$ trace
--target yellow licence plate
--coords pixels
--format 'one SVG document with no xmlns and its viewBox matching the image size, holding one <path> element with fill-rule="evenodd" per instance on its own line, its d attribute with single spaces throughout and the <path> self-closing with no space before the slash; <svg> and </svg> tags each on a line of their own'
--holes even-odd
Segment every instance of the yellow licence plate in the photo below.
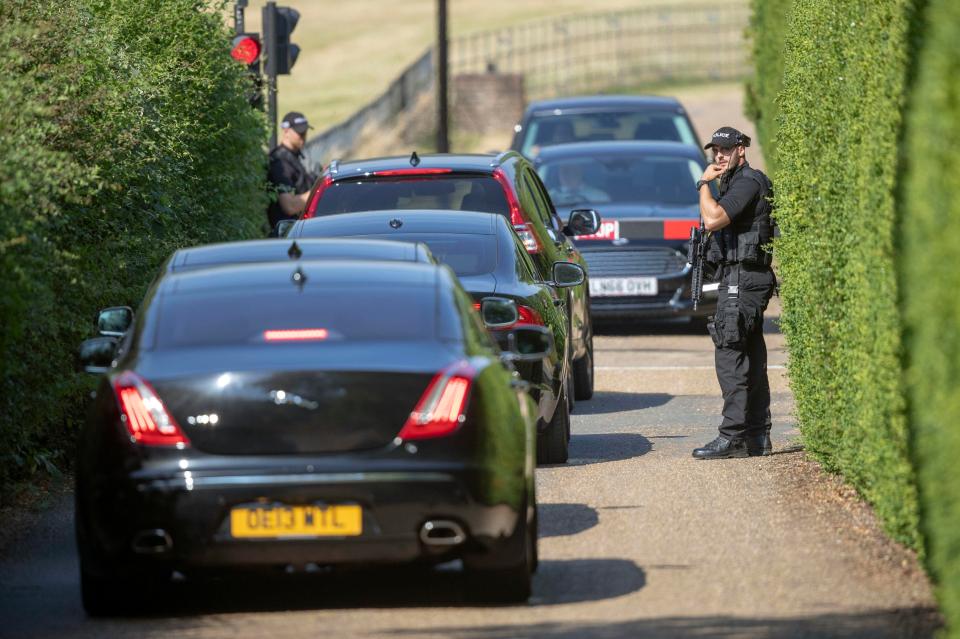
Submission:
<svg viewBox="0 0 960 639">
<path fill-rule="evenodd" d="M 252 505 L 232 508 L 230 516 L 230 525 L 231 535 L 236 538 L 270 538 L 336 536 L 356 536 L 362 533 L 362 510 L 359 505 L 299 506 L 273 505 Z"/>
</svg>

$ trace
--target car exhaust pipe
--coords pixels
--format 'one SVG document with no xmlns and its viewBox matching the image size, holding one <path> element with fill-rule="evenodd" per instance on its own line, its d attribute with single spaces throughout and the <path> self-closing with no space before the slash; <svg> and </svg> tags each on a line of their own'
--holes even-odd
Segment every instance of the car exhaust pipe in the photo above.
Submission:
<svg viewBox="0 0 960 639">
<path fill-rule="evenodd" d="M 150 529 L 139 531 L 134 537 L 132 543 L 132 547 L 135 552 L 139 554 L 160 554 L 168 552 L 172 549 L 173 545 L 172 539 L 168 533 L 162 529 Z"/>
<path fill-rule="evenodd" d="M 420 539 L 424 545 L 432 547 L 450 547 L 458 545 L 465 541 L 466 535 L 462 527 L 457 522 L 446 520 L 431 520 L 423 524 L 420 531 Z"/>
</svg>

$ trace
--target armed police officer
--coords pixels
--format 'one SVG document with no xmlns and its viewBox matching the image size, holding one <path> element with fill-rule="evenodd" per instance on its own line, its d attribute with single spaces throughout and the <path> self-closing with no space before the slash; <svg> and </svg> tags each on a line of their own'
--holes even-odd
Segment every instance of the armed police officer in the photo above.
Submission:
<svg viewBox="0 0 960 639">
<path fill-rule="evenodd" d="M 719 285 L 717 310 L 707 328 L 715 345 L 715 367 L 723 398 L 722 420 L 717 438 L 692 452 L 695 458 L 706 459 L 768 455 L 771 451 L 770 389 L 767 374 L 767 354 L 763 334 L 763 314 L 774 291 L 776 281 L 771 267 L 772 257 L 770 246 L 773 236 L 771 213 L 772 185 L 768 177 L 748 164 L 745 150 L 750 144 L 750 137 L 731 127 L 722 127 L 715 132 L 705 149 L 714 151 L 714 161 L 705 171 L 697 185 L 704 228 L 710 232 L 706 247 L 706 261 L 717 267 Z M 708 184 L 719 177 L 719 200 L 714 199 Z"/>
<path fill-rule="evenodd" d="M 303 113 L 291 112 L 285 115 L 280 124 L 281 130 L 280 143 L 269 153 L 268 181 L 278 197 L 270 203 L 267 213 L 269 226 L 272 231 L 280 220 L 297 219 L 304 210 L 312 185 L 316 178 L 304 165 L 302 150 L 305 144 L 307 132 L 311 127 Z"/>
</svg>

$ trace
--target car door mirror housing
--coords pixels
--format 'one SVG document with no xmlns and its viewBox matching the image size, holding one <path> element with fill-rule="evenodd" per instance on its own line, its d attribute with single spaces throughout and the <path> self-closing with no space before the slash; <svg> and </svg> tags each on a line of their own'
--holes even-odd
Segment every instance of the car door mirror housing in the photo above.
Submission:
<svg viewBox="0 0 960 639">
<path fill-rule="evenodd" d="M 287 236 L 295 224 L 297 220 L 291 219 L 285 219 L 277 222 L 270 234 L 273 237 L 283 238 Z"/>
<path fill-rule="evenodd" d="M 96 322 L 97 330 L 101 336 L 106 336 L 119 337 L 125 334 L 132 324 L 134 317 L 133 311 L 130 307 L 124 306 L 112 307 L 101 310 L 98 314 Z"/>
<path fill-rule="evenodd" d="M 598 212 L 592 209 L 574 209 L 570 214 L 567 225 L 564 229 L 565 234 L 574 236 L 583 235 L 591 235 L 597 233 L 601 224 L 601 218 Z"/>
<path fill-rule="evenodd" d="M 526 325 L 517 327 L 509 332 L 507 336 L 509 359 L 515 362 L 538 362 L 554 351 L 554 338 L 552 332 L 549 328 L 541 326 Z"/>
<path fill-rule="evenodd" d="M 581 284 L 585 281 L 586 275 L 585 270 L 579 265 L 571 262 L 561 261 L 553 263 L 553 286 L 560 288 L 564 288 L 577 286 Z"/>
<path fill-rule="evenodd" d="M 490 329 L 502 328 L 511 326 L 519 320 L 519 311 L 515 302 L 511 299 L 499 297 L 486 297 L 481 300 L 480 310 L 483 321 L 486 327 Z"/>
<path fill-rule="evenodd" d="M 118 338 L 111 336 L 102 336 L 89 339 L 81 343 L 77 355 L 78 367 L 89 373 L 104 373 L 111 367 L 117 350 Z"/>
</svg>

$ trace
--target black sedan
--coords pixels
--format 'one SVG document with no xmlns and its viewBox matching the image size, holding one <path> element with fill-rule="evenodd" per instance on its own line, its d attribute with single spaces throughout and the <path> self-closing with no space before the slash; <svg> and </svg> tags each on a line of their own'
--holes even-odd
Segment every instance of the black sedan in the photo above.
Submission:
<svg viewBox="0 0 960 639">
<path fill-rule="evenodd" d="M 286 239 L 298 242 L 314 237 L 335 238 L 349 237 L 370 240 L 397 240 L 426 244 L 437 259 L 452 268 L 477 305 L 485 298 L 496 295 L 513 300 L 519 307 L 519 324 L 549 327 L 554 336 L 555 350 L 540 362 L 532 362 L 518 367 L 523 378 L 531 383 L 531 394 L 538 403 L 538 463 L 564 463 L 567 459 L 570 434 L 569 407 L 572 346 L 567 334 L 567 322 L 559 289 L 579 285 L 585 277 L 580 266 L 567 262 L 556 262 L 551 269 L 551 281 L 544 281 L 538 274 L 538 270 L 506 218 L 497 214 L 434 210 L 424 211 L 403 210 L 366 212 L 300 220 L 289 232 Z M 509 324 L 492 331 L 503 349 L 508 349 Z"/>
<path fill-rule="evenodd" d="M 80 437 L 76 481 L 76 526 L 84 607 L 92 614 L 110 614 L 148 601 L 175 570 L 186 576 L 211 569 L 443 561 L 458 557 L 487 593 L 511 601 L 526 599 L 536 559 L 535 412 L 524 382 L 513 378 L 505 359 L 542 358 L 552 346 L 550 331 L 533 327 L 514 328 L 517 353 L 502 353 L 490 337 L 469 296 L 446 266 L 391 262 L 317 261 L 220 267 L 167 275 L 154 283 L 134 321 L 129 308 L 106 309 L 98 322 L 102 333 L 123 333 L 125 353 L 112 361 L 117 337 L 97 337 L 81 345 L 80 361 L 88 372 L 105 372 Z M 516 307 L 506 300 L 486 300 L 483 311 L 497 324 L 515 319 Z"/>
<path fill-rule="evenodd" d="M 528 105 L 521 120 L 515 127 L 511 148 L 530 158 L 535 158 L 546 148 L 554 145 L 578 142 L 607 141 L 671 141 L 698 146 L 699 137 L 685 109 L 674 97 L 627 95 L 597 95 L 592 96 L 565 97 L 535 102 Z"/>
<path fill-rule="evenodd" d="M 699 200 L 695 185 L 706 165 L 699 147 L 667 142 L 595 142 L 559 145 L 543 149 L 536 164 L 556 206 L 563 211 L 589 207 L 601 212 L 603 222 L 597 234 L 574 238 L 590 268 L 591 309 L 597 319 L 660 318 L 691 316 L 695 324 L 705 324 L 705 317 L 715 312 L 716 292 L 706 294 L 696 312 L 692 308 L 687 248 L 691 227 L 699 225 Z"/>
<path fill-rule="evenodd" d="M 600 225 L 594 211 L 578 211 L 561 220 L 536 172 L 530 162 L 514 151 L 498 154 L 436 154 L 354 160 L 347 162 L 331 161 L 314 186 L 303 215 L 303 219 L 376 210 L 415 210 L 432 209 L 474 211 L 499 214 L 507 218 L 524 243 L 542 277 L 548 278 L 556 261 L 572 261 L 587 269 L 570 236 L 593 233 Z M 574 396 L 578 400 L 590 399 L 594 391 L 592 327 L 587 282 L 567 289 L 565 307 L 573 349 Z"/>
</svg>

